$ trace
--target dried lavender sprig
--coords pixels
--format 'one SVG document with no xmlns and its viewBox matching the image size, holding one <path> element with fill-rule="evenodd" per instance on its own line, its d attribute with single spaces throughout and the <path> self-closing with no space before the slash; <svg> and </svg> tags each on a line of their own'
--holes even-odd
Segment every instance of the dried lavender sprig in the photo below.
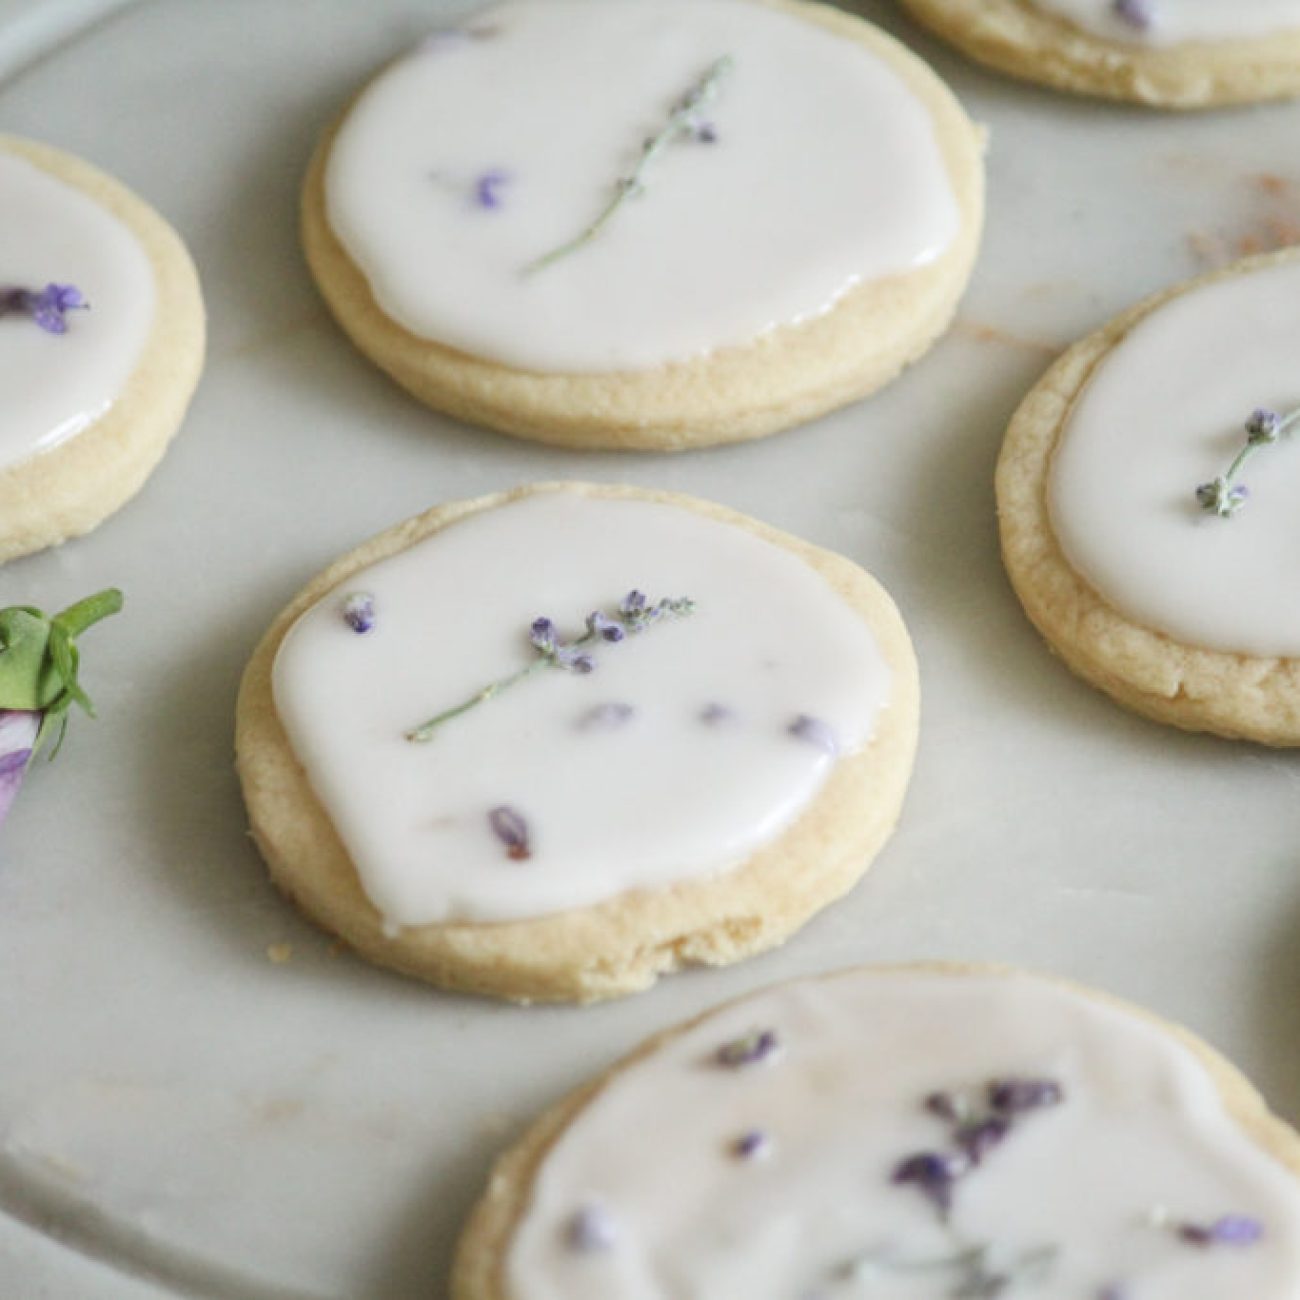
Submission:
<svg viewBox="0 0 1300 1300">
<path fill-rule="evenodd" d="M 699 122 L 698 111 L 714 98 L 721 83 L 734 66 L 734 58 L 728 54 L 717 59 L 700 79 L 677 102 L 666 124 L 658 134 L 646 140 L 637 164 L 631 174 L 617 180 L 611 199 L 591 224 L 574 238 L 532 261 L 524 269 L 524 274 L 531 275 L 575 252 L 598 236 L 626 202 L 644 191 L 644 177 L 650 165 L 667 146 L 685 135 L 711 143 L 717 137 L 711 125 Z"/>
<path fill-rule="evenodd" d="M 594 610 L 586 620 L 587 631 L 573 642 L 563 642 L 550 618 L 537 618 L 530 627 L 529 641 L 539 656 L 520 670 L 486 686 L 461 703 L 434 716 L 406 733 L 406 740 L 418 743 L 429 742 L 440 726 L 498 695 L 523 680 L 546 668 L 558 668 L 582 674 L 594 671 L 595 661 L 584 649 L 599 642 L 617 643 L 629 635 L 636 635 L 665 617 L 683 617 L 694 613 L 695 603 L 688 598 L 666 598 L 652 605 L 640 591 L 633 590 L 624 597 L 615 616 Z"/>
<path fill-rule="evenodd" d="M 15 313 L 25 314 L 44 332 L 56 335 L 66 334 L 68 327 L 66 315 L 71 310 L 86 310 L 90 307 L 83 293 L 75 285 L 50 282 L 42 290 L 31 290 L 20 287 L 0 287 L 0 316 Z"/>
<path fill-rule="evenodd" d="M 1300 407 L 1283 415 L 1266 407 L 1255 410 L 1245 423 L 1246 441 L 1224 474 L 1198 486 L 1195 491 L 1196 500 L 1203 510 L 1223 518 L 1229 518 L 1243 506 L 1248 496 L 1246 487 L 1235 482 L 1237 476 L 1251 456 L 1264 446 L 1274 443 L 1300 425 Z"/>
</svg>

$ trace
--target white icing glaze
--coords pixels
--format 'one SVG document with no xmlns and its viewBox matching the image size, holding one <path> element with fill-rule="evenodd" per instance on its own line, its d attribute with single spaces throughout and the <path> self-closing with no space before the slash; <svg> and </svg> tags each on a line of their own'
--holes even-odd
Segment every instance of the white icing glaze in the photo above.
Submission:
<svg viewBox="0 0 1300 1300">
<path fill-rule="evenodd" d="M 148 257 L 136 238 L 116 217 L 77 189 L 16 156 L 0 153 L 0 290 L 11 287 L 39 290 L 50 282 L 75 284 L 89 300 L 91 310 L 70 312 L 68 333 L 57 336 L 43 332 L 25 314 L 0 314 L 0 383 L 4 414 L 0 424 L 0 469 L 19 463 L 83 431 L 108 411 L 123 389 L 143 354 L 154 319 L 155 285 Z"/>
<path fill-rule="evenodd" d="M 928 111 L 888 66 L 858 44 L 748 0 L 532 0 L 491 10 L 469 26 L 492 36 L 434 39 L 384 73 L 356 103 L 333 143 L 326 179 L 328 219 L 388 315 L 414 333 L 522 369 L 584 373 L 647 368 L 755 339 L 769 328 L 824 313 L 852 284 L 925 266 L 949 246 L 961 221 Z M 626 204 L 598 237 L 571 256 L 529 276 L 522 269 L 589 226 L 682 95 L 727 53 L 736 60 L 705 115 L 717 126 L 717 143 L 675 143 L 650 166 L 643 194 Z M 486 210 L 474 202 L 475 179 L 494 169 L 504 173 L 498 208 Z"/>
<path fill-rule="evenodd" d="M 1053 460 L 1048 498 L 1055 532 L 1071 565 L 1125 616 L 1195 647 L 1265 656 L 1300 655 L 1300 602 L 1295 598 L 1300 540 L 1300 440 L 1293 435 L 1257 452 L 1239 478 L 1252 489 L 1247 506 L 1227 520 L 1204 513 L 1195 502 L 1194 488 L 1224 472 L 1244 441 L 1243 422 L 1257 406 L 1289 410 L 1300 404 L 1300 263 L 1228 278 L 1179 296 L 1142 321 L 1098 366 L 1067 419 Z"/>
<path fill-rule="evenodd" d="M 1300 1292 L 1300 1191 L 1294 1177 L 1250 1142 L 1225 1113 L 1211 1079 L 1185 1047 L 1144 1020 L 1028 977 L 860 971 L 765 992 L 707 1018 L 609 1082 L 547 1152 L 504 1264 L 508 1300 L 710 1300 L 742 1296 L 747 1300 L 930 1300 L 959 1294 L 952 1272 L 845 1268 L 866 1252 L 892 1250 L 900 1259 L 927 1260 L 953 1254 L 954 1242 L 993 1243 L 992 1262 L 1051 1245 L 1060 1250 L 1045 1280 L 1008 1289 L 1007 1295 L 1100 1300 L 1106 1287 L 1123 1281 L 1125 1300 L 1293 1300 Z M 935 1090 L 982 1089 L 991 1079 L 1052 1078 L 1065 1088 L 1062 1105 L 1027 1115 L 956 1189 L 949 1233 L 915 1187 L 892 1185 L 891 1172 L 910 1154 L 944 1149 L 950 1130 L 922 1107 Z M 1265 1238 L 1250 1248 L 1196 1248 L 1142 1221 L 1158 1205 L 1180 1220 L 1209 1223 L 1228 1213 L 1255 1216 L 1264 1226 Z M 775 1029 L 784 1048 L 779 1060 L 734 1071 L 716 1064 L 717 1047 L 758 1027 Z M 619 1236 L 612 1250 L 576 1252 L 566 1235 L 574 1212 L 593 1203 L 602 1207 Z M 752 1127 L 769 1134 L 774 1148 L 768 1159 L 747 1162 L 731 1153 L 734 1137 Z"/>
<path fill-rule="evenodd" d="M 1288 31 L 1300 34 L 1300 0 L 1149 0 L 1152 21 L 1145 27 L 1120 18 L 1112 0 L 1031 0 L 1035 7 L 1061 16 L 1083 31 L 1118 42 L 1157 46 L 1166 46 L 1197 42 L 1216 42 L 1261 38 Z"/>
<path fill-rule="evenodd" d="M 346 590 L 374 594 L 374 631 L 357 636 L 340 617 L 343 588 L 305 614 L 292 629 L 275 660 L 273 697 L 294 748 L 377 908 L 395 925 L 451 920 L 490 921 L 550 914 L 735 866 L 792 822 L 820 788 L 835 760 L 817 746 L 786 734 L 791 719 L 805 713 L 829 722 L 846 752 L 867 741 L 888 692 L 889 671 L 865 623 L 805 561 L 745 531 L 670 505 L 586 497 L 564 491 L 541 494 L 470 517 L 347 581 Z M 567 635 L 578 635 L 592 609 L 611 610 L 632 587 L 657 598 L 689 596 L 698 611 L 593 651 L 599 666 L 587 676 L 547 669 L 444 726 L 423 746 L 404 739 L 405 732 L 537 658 L 526 637 L 534 617 L 550 615 Z M 530 826 L 533 855 L 527 862 L 511 862 L 486 817 L 501 804 L 519 810 Z M 594 706 L 629 703 L 636 713 L 623 727 L 580 727 Z M 708 726 L 698 715 L 711 702 L 734 709 L 735 720 Z"/>
</svg>

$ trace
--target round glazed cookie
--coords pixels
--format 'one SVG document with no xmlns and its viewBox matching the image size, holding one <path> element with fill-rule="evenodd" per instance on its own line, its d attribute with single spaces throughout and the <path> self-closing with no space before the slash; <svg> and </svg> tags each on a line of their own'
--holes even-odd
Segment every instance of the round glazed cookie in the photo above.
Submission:
<svg viewBox="0 0 1300 1300">
<path fill-rule="evenodd" d="M 311 916 L 373 960 L 447 987 L 524 1000 L 594 1000 L 636 991 L 683 965 L 729 963 L 777 944 L 856 881 L 894 827 L 911 769 L 918 714 L 916 669 L 908 637 L 888 595 L 855 565 L 721 507 L 670 494 L 562 483 L 439 507 L 374 539 L 318 576 L 274 623 L 246 670 L 237 717 L 237 761 L 254 834 L 277 883 Z"/>
<path fill-rule="evenodd" d="M 919 966 L 852 970 L 751 995 L 652 1040 L 604 1076 L 561 1102 L 500 1160 L 460 1243 L 452 1289 L 453 1300 L 637 1300 L 651 1296 L 768 1298 L 886 1296 L 903 1300 L 1031 1294 L 1098 1300 L 1289 1300 L 1300 1287 L 1300 1142 L 1232 1066 L 1191 1035 L 1101 994 L 1002 968 Z"/>
<path fill-rule="evenodd" d="M 328 304 L 358 347 L 427 405 L 467 420 L 532 439 L 573 447 L 677 449 L 756 437 L 799 423 L 872 392 L 923 352 L 947 326 L 974 261 L 983 214 L 982 138 L 935 74 L 891 38 L 837 9 L 787 0 L 658 0 L 608 5 L 595 0 L 532 0 L 495 6 L 457 30 L 437 33 L 369 85 L 321 142 L 304 185 L 303 234 L 307 257 Z"/>
<path fill-rule="evenodd" d="M 1007 74 L 1067 91 L 1136 102 L 1159 108 L 1198 109 L 1300 95 L 1300 0 L 1042 0 L 903 0 L 904 7 L 925 25 L 975 59 Z"/>
<path fill-rule="evenodd" d="M 1300 254 L 1293 250 L 1238 264 L 1149 299 L 1068 350 L 1029 394 L 1011 422 L 998 467 L 997 490 L 1004 560 L 1028 616 L 1074 671 L 1137 712 L 1182 727 L 1281 746 L 1300 744 L 1300 609 L 1295 600 L 1296 502 L 1300 497 L 1300 444 L 1283 418 L 1300 404 L 1294 357 L 1300 345 Z M 1234 459 L 1249 447 L 1247 462 L 1229 476 Z"/>
<path fill-rule="evenodd" d="M 0 423 L 0 561 L 55 545 L 91 530 L 138 492 L 183 419 L 202 367 L 205 323 L 198 279 L 186 249 L 165 220 L 117 182 L 72 156 L 33 142 L 0 135 L 0 388 L 4 393 L 4 419 Z"/>
</svg>

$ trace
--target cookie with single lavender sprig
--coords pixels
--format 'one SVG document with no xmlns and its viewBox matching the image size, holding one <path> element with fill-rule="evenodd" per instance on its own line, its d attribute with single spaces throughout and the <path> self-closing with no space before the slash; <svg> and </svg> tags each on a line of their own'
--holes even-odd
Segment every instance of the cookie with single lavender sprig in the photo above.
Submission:
<svg viewBox="0 0 1300 1300">
<path fill-rule="evenodd" d="M 501 1158 L 460 1242 L 452 1285 L 453 1300 L 613 1300 L 663 1294 L 771 1300 L 877 1294 L 906 1300 L 1031 1294 L 1097 1300 L 1289 1300 L 1300 1288 L 1300 1137 L 1269 1113 L 1259 1094 L 1229 1063 L 1187 1032 L 1098 992 L 1004 968 L 927 965 L 850 970 L 753 994 L 659 1036 L 557 1105 Z"/>
<path fill-rule="evenodd" d="M 903 0 L 904 7 L 926 26 L 976 60 L 1007 74 L 1062 90 L 1169 109 L 1197 109 L 1300 96 L 1300 0 L 1265 0 L 1261 3 L 1225 3 L 1221 0 Z"/>
<path fill-rule="evenodd" d="M 237 717 L 238 766 L 255 838 L 277 883 L 311 916 L 373 960 L 444 986 L 514 999 L 589 1001 L 635 992 L 681 966 L 730 963 L 779 943 L 856 881 L 894 828 L 910 773 L 917 728 L 917 672 L 905 629 L 886 593 L 857 566 L 731 511 L 689 498 L 631 489 L 560 483 L 439 507 L 374 539 L 318 576 L 275 621 L 246 670 Z"/>
<path fill-rule="evenodd" d="M 1300 486 L 1300 378 L 1300 252 L 1292 250 L 1246 261 L 1166 291 L 1137 306 L 1067 350 L 1025 399 L 1008 429 L 996 476 L 1003 556 L 1013 584 L 1031 620 L 1075 672 L 1139 713 L 1184 728 L 1282 746 L 1300 745 L 1300 607 L 1296 595 Z"/>
<path fill-rule="evenodd" d="M 0 562 L 59 543 L 92 529 L 138 492 L 181 423 L 201 371 L 204 346 L 204 314 L 197 276 L 185 247 L 170 226 L 151 208 L 116 181 L 70 155 L 33 142 L 0 135 L 0 389 L 4 394 L 4 417 L 0 424 Z"/>
<path fill-rule="evenodd" d="M 672 450 L 750 438 L 792 426 L 874 391 L 927 349 L 947 326 L 971 270 L 983 218 L 982 137 L 935 74 L 892 38 L 840 10 L 799 0 L 650 0 L 615 6 L 595 0 L 531 0 L 498 5 L 462 27 L 435 34 L 373 81 L 323 139 L 305 182 L 302 231 L 308 260 L 332 312 L 359 348 L 428 406 L 508 433 L 565 446 Z"/>
</svg>

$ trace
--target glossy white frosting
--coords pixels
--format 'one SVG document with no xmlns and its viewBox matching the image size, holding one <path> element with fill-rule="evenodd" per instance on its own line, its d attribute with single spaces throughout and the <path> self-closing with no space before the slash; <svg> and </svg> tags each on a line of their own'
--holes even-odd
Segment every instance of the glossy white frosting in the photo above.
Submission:
<svg viewBox="0 0 1300 1300">
<path fill-rule="evenodd" d="M 940 256 L 959 230 L 960 217 L 929 112 L 887 65 L 856 42 L 749 0 L 531 0 L 490 9 L 468 24 L 469 35 L 437 36 L 379 76 L 351 109 L 332 146 L 326 177 L 328 219 L 388 315 L 414 333 L 520 369 L 572 372 L 642 369 L 751 341 L 771 328 L 826 312 L 854 283 L 913 270 Z M 589 226 L 685 92 L 727 54 L 735 61 L 704 115 L 717 131 L 717 142 L 671 144 L 650 166 L 643 190 L 583 249 L 531 275 L 523 268 Z M 500 172 L 491 209 L 475 201 L 478 179 Z"/>
<path fill-rule="evenodd" d="M 977 1294 L 1096 1300 L 1121 1283 L 1124 1300 L 1293 1300 L 1300 1292 L 1300 1185 L 1227 1117 L 1211 1078 L 1183 1046 L 1145 1020 L 1029 977 L 861 971 L 766 991 L 708 1017 L 606 1084 L 546 1153 L 504 1263 L 507 1300 L 856 1300 L 933 1300 L 962 1294 L 955 1270 L 896 1271 L 862 1260 L 873 1254 L 913 1262 L 943 1258 L 964 1245 L 990 1244 L 993 1265 L 1050 1246 L 1057 1250 L 1042 1281 Z M 957 1187 L 948 1229 L 915 1187 L 892 1184 L 895 1167 L 913 1153 L 945 1149 L 951 1131 L 922 1105 L 936 1091 L 971 1090 L 1008 1078 L 1051 1078 L 1064 1088 L 1063 1104 L 1025 1116 Z M 1208 1224 L 1229 1213 L 1257 1218 L 1264 1238 L 1251 1247 L 1195 1247 L 1146 1221 L 1158 1206 L 1176 1219 Z M 732 1070 L 716 1063 L 717 1048 L 757 1028 L 774 1030 L 783 1050 L 769 1062 Z M 570 1238 L 573 1216 L 597 1205 L 614 1243 L 607 1249 L 574 1250 Z M 736 1136 L 752 1128 L 769 1136 L 770 1155 L 747 1161 L 733 1153 Z"/>
<path fill-rule="evenodd" d="M 1262 38 L 1287 31 L 1300 33 L 1300 0 L 1145 0 L 1151 20 L 1146 26 L 1120 17 L 1113 0 L 1031 0 L 1035 7 L 1059 15 L 1084 31 L 1116 41 L 1156 46 Z"/>
<path fill-rule="evenodd" d="M 20 158 L 0 152 L 0 291 L 13 287 L 40 291 L 50 282 L 74 284 L 88 298 L 90 309 L 70 312 L 68 332 L 57 336 L 42 331 L 25 314 L 0 314 L 0 407 L 0 470 L 23 461 L 83 431 L 109 410 L 122 391 L 143 355 L 155 316 L 155 283 L 148 257 L 131 231 L 109 212 L 80 191 Z"/>
<path fill-rule="evenodd" d="M 1286 411 L 1300 405 L 1300 263 L 1264 269 L 1218 281 L 1175 298 L 1142 321 L 1098 366 L 1064 424 L 1050 474 L 1049 503 L 1054 530 L 1071 565 L 1126 617 L 1197 647 L 1264 656 L 1300 656 L 1300 601 L 1296 598 L 1300 529 L 1300 437 L 1290 435 L 1258 451 L 1239 477 L 1252 491 L 1246 506 L 1229 520 L 1205 513 L 1195 501 L 1195 488 L 1225 472 L 1244 441 L 1243 423 L 1258 406 Z"/>
<path fill-rule="evenodd" d="M 391 924 L 410 925 L 447 920 L 493 921 L 549 914 L 733 867 L 791 823 L 818 791 L 836 759 L 786 730 L 798 714 L 812 715 L 832 726 L 845 753 L 866 742 L 888 695 L 889 671 L 866 624 L 814 569 L 785 549 L 681 507 L 558 491 L 479 513 L 354 576 L 295 623 L 276 657 L 273 682 L 276 710 L 373 903 Z M 691 617 L 666 620 L 625 641 L 595 648 L 596 670 L 584 676 L 549 668 L 443 726 L 426 745 L 404 739 L 410 729 L 538 658 L 527 637 L 534 618 L 549 615 L 567 635 L 579 635 L 591 610 L 611 610 L 634 587 L 652 598 L 690 596 L 698 605 Z M 489 827 L 488 813 L 503 804 L 520 812 L 530 828 L 532 858 L 513 862 Z M 359 590 L 374 597 L 374 630 L 358 636 L 341 617 L 343 597 Z M 622 725 L 584 725 L 593 708 L 629 704 L 635 713 Z M 710 724 L 699 716 L 712 703 L 735 715 Z"/>
</svg>

